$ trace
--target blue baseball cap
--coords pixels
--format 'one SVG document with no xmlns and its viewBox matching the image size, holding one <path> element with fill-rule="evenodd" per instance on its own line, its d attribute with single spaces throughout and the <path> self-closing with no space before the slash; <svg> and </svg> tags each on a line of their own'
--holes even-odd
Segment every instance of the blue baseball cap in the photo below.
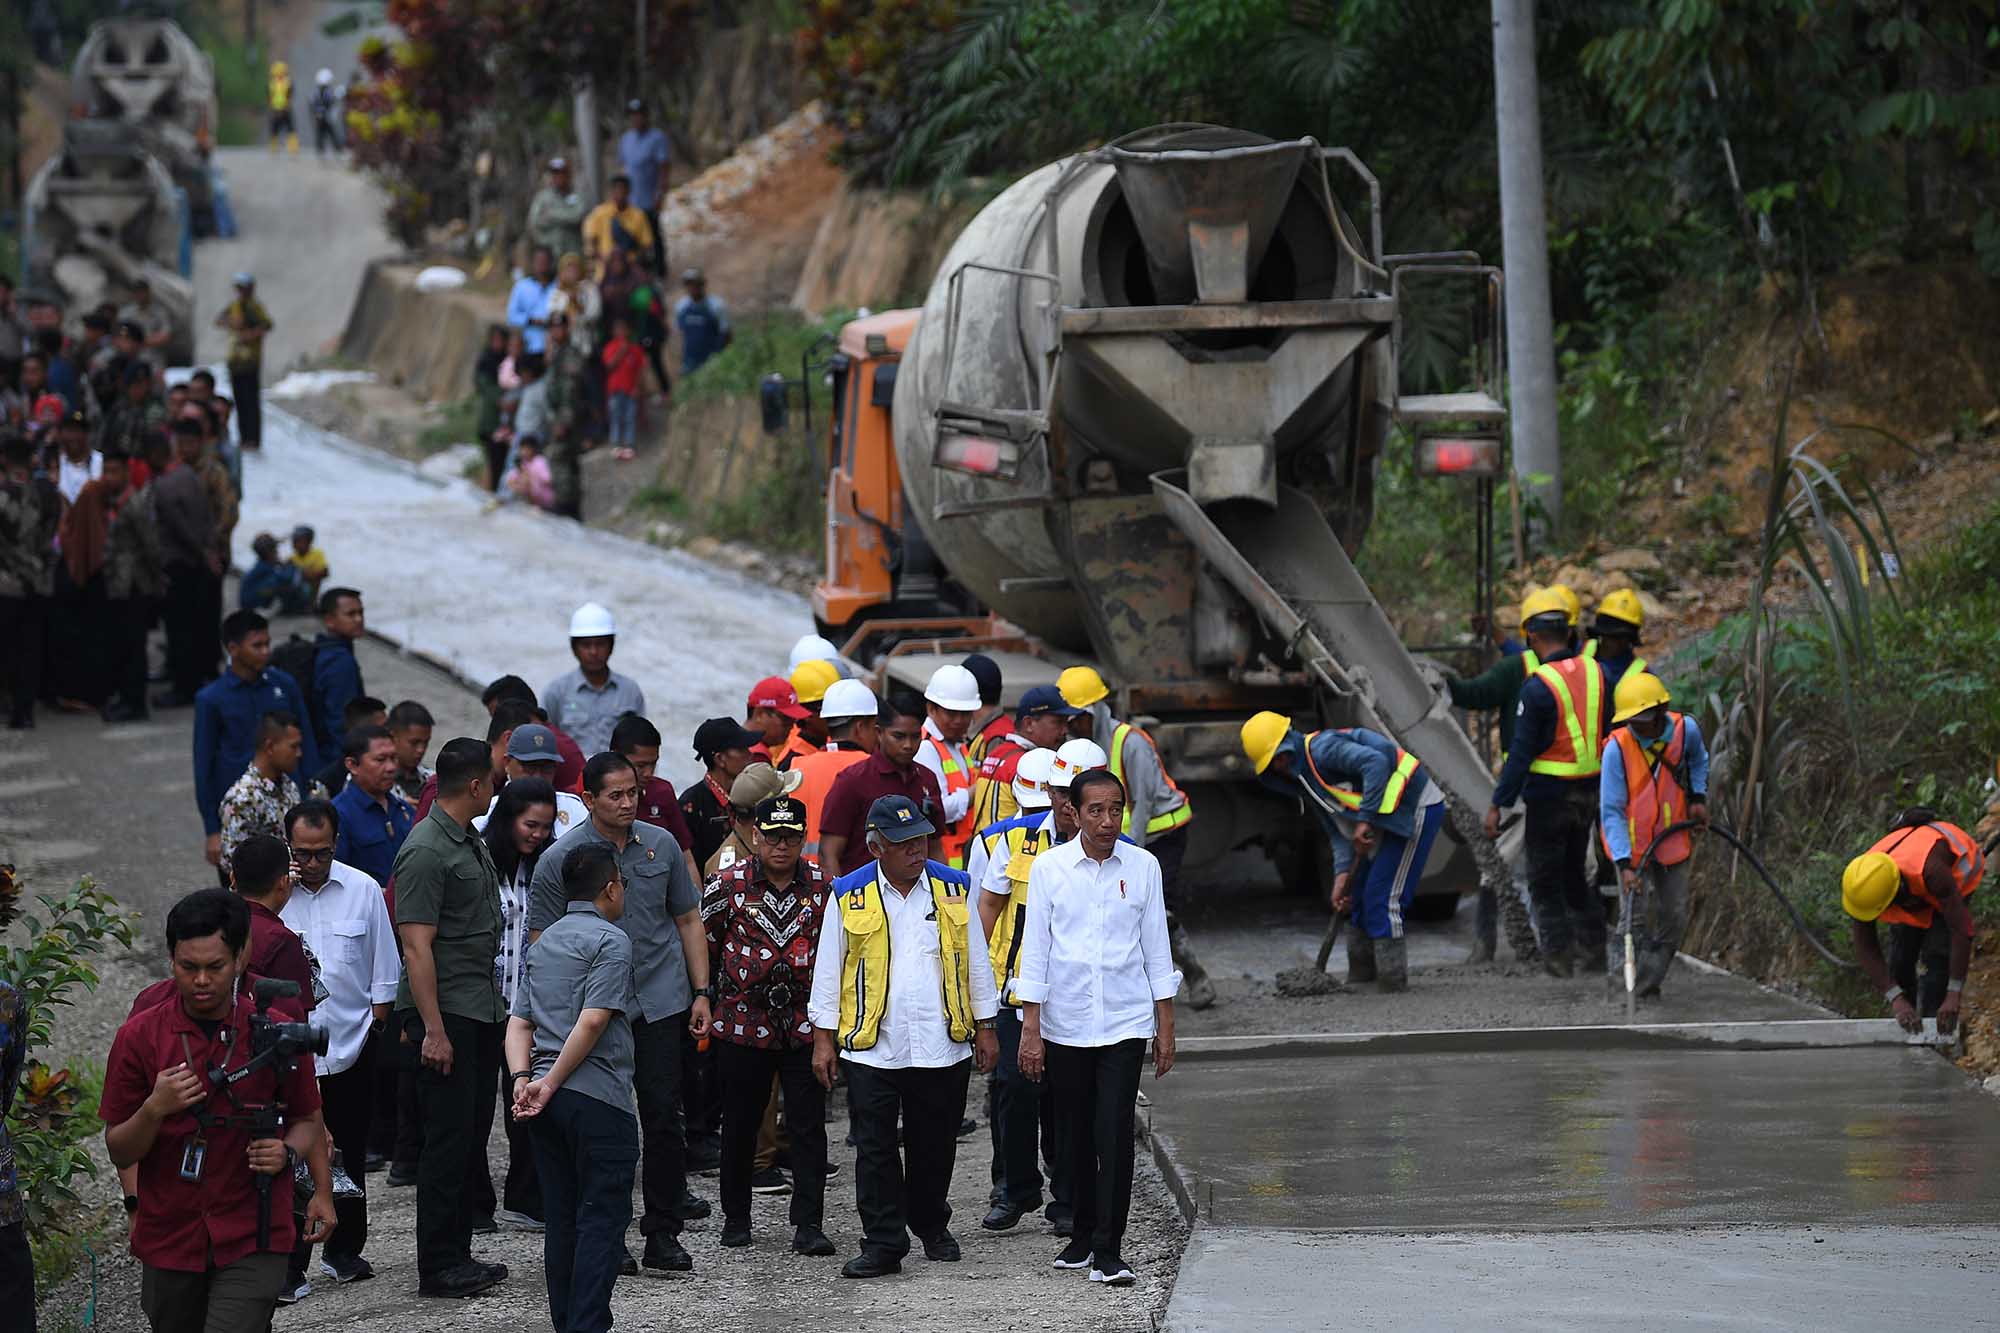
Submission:
<svg viewBox="0 0 2000 1333">
<path fill-rule="evenodd" d="M 552 730 L 544 724 L 528 723 L 516 727 L 510 737 L 506 753 L 507 757 L 525 763 L 541 762 L 560 763 L 561 757 Z"/>
<path fill-rule="evenodd" d="M 1016 710 L 1017 719 L 1049 714 L 1067 717 L 1077 716 L 1084 711 L 1069 704 L 1056 685 L 1039 685 L 1031 688 L 1024 693 Z"/>
<path fill-rule="evenodd" d="M 922 836 L 929 836 L 936 832 L 934 826 L 914 802 L 905 796 L 891 795 L 879 798 L 870 807 L 866 822 L 866 830 L 879 833 L 891 843 L 900 843 Z"/>
</svg>

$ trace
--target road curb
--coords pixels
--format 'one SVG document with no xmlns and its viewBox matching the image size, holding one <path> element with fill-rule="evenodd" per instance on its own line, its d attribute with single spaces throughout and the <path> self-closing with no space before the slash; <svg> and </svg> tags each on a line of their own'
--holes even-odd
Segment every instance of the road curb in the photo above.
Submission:
<svg viewBox="0 0 2000 1333">
<path fill-rule="evenodd" d="M 1918 1034 L 1905 1033 L 1893 1019 L 1806 1019 L 1723 1022 L 1437 1030 L 1409 1032 L 1268 1034 L 1181 1038 L 1176 1049 L 1181 1060 L 1290 1057 L 1305 1055 L 1348 1056 L 1560 1050 L 1670 1049 L 1773 1050 L 1876 1046 L 1931 1047 L 1951 1044 L 1956 1038 L 1938 1038 L 1933 1021 Z"/>
</svg>

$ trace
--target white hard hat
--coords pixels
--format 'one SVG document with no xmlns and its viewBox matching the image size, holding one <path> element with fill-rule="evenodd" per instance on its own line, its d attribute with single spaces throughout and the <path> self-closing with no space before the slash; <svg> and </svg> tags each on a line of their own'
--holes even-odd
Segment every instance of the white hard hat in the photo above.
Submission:
<svg viewBox="0 0 2000 1333">
<path fill-rule="evenodd" d="M 932 676 L 925 692 L 926 700 L 950 711 L 975 712 L 982 706 L 977 681 L 970 671 L 961 665 L 949 664 L 938 668 Z"/>
<path fill-rule="evenodd" d="M 321 68 L 317 73 L 316 78 L 316 82 L 321 85 L 329 85 L 333 80 L 333 72 L 327 68 Z"/>
<path fill-rule="evenodd" d="M 827 639 L 817 634 L 807 634 L 798 639 L 791 649 L 787 669 L 788 674 L 806 661 L 823 660 L 839 665 L 839 649 Z"/>
<path fill-rule="evenodd" d="M 1017 764 L 1011 787 L 1016 801 L 1023 810 L 1047 809 L 1050 803 L 1047 787 L 1055 768 L 1057 757 L 1055 750 L 1037 748 L 1022 755 Z"/>
<path fill-rule="evenodd" d="M 873 691 L 859 680 L 841 679 L 827 687 L 819 714 L 823 720 L 829 722 L 845 719 L 878 716 L 879 702 Z"/>
<path fill-rule="evenodd" d="M 1106 752 L 1092 740 L 1084 737 L 1067 741 L 1057 750 L 1052 772 L 1048 780 L 1050 785 L 1067 791 L 1075 777 L 1093 769 L 1105 767 L 1108 761 Z"/>
<path fill-rule="evenodd" d="M 616 635 L 616 628 L 612 613 L 602 605 L 591 602 L 582 605 L 573 613 L 569 628 L 569 637 L 573 639 Z"/>
</svg>

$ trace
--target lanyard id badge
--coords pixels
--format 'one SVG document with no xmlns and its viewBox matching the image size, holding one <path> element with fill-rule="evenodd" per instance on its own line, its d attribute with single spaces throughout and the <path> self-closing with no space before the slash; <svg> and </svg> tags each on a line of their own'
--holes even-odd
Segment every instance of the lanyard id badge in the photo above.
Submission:
<svg viewBox="0 0 2000 1333">
<path fill-rule="evenodd" d="M 180 1178 L 190 1182 L 199 1182 L 202 1177 L 207 1148 L 205 1135 L 199 1135 L 185 1144 L 179 1171 Z"/>
</svg>

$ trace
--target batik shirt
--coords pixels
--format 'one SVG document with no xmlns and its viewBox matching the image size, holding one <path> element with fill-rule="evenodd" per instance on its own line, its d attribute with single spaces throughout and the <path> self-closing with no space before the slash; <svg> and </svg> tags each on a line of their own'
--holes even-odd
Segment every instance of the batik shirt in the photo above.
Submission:
<svg viewBox="0 0 2000 1333">
<path fill-rule="evenodd" d="M 0 1226 L 11 1226 L 24 1221 L 24 1205 L 16 1175 L 14 1146 L 6 1128 L 26 1059 L 29 1018 L 28 1007 L 21 991 L 0 980 Z"/>
<path fill-rule="evenodd" d="M 220 866 L 225 873 L 230 871 L 235 851 L 251 837 L 260 834 L 284 838 L 283 820 L 285 813 L 300 800 L 298 787 L 289 775 L 282 775 L 276 783 L 264 778 L 253 765 L 230 787 L 220 803 Z"/>
<path fill-rule="evenodd" d="M 704 890 L 701 912 L 710 948 L 710 973 L 717 988 L 712 1030 L 718 1039 L 758 1049 L 781 1049 L 811 1042 L 814 1029 L 806 1014 L 812 982 L 811 962 L 825 912 L 826 884 L 815 861 L 802 857 L 790 885 L 782 892 L 773 889 L 757 861 L 739 864 L 711 879 Z"/>
</svg>

